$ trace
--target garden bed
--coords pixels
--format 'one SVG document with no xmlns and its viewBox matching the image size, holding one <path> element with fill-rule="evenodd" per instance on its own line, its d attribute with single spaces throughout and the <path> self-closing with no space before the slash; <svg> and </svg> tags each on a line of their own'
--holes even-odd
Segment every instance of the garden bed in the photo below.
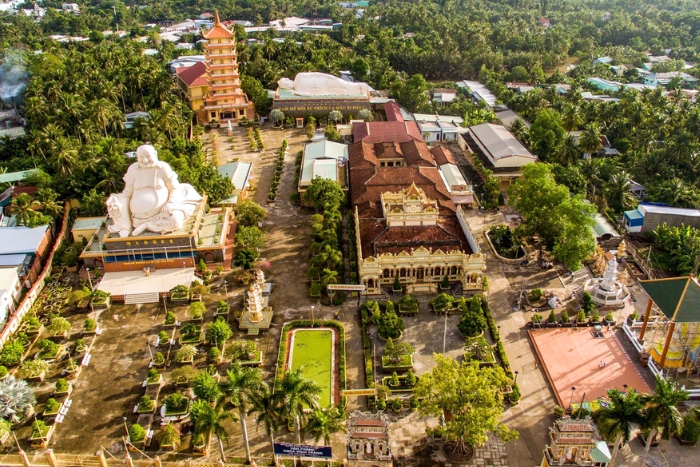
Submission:
<svg viewBox="0 0 700 467">
<path fill-rule="evenodd" d="M 413 359 L 412 355 L 402 355 L 398 363 L 391 363 L 389 358 L 382 356 L 382 368 L 385 370 L 408 370 L 413 368 Z"/>
<path fill-rule="evenodd" d="M 399 382 L 399 386 L 391 386 L 389 383 L 392 377 L 390 376 L 382 377 L 381 384 L 387 387 L 391 393 L 398 392 L 403 392 L 407 393 L 409 392 L 413 392 L 415 385 L 409 386 L 405 383 L 406 379 L 406 376 L 399 376 L 398 378 Z M 420 379 L 416 376 L 416 382 Z"/>
</svg>

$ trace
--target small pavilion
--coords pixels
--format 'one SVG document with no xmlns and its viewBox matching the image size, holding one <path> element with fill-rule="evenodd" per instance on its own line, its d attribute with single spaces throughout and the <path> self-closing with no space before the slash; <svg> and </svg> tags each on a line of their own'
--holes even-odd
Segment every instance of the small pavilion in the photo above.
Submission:
<svg viewBox="0 0 700 467">
<path fill-rule="evenodd" d="M 700 333 L 698 329 L 700 322 L 700 284 L 696 278 L 692 276 L 683 277 L 640 281 L 640 285 L 650 297 L 639 336 L 640 343 L 644 340 L 654 303 L 668 320 L 669 324 L 663 346 L 657 345 L 652 345 L 650 352 L 651 357 L 658 363 L 661 370 L 665 367 L 676 368 L 687 365 L 688 361 L 696 362 L 700 348 Z"/>
</svg>

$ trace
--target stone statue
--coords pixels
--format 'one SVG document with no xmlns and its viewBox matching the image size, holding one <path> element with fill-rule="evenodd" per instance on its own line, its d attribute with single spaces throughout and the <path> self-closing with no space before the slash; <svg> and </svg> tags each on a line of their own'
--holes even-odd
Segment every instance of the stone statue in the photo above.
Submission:
<svg viewBox="0 0 700 467">
<path fill-rule="evenodd" d="M 323 73 L 313 72 L 307 72 L 303 73 L 298 73 L 293 81 L 287 78 L 281 78 L 278 82 L 279 89 L 288 90 L 294 95 L 305 96 L 319 96 L 332 95 L 349 96 L 368 95 L 369 91 L 369 87 L 366 83 L 345 81 L 335 76 Z"/>
<path fill-rule="evenodd" d="M 107 229 L 112 233 L 118 233 L 120 237 L 137 236 L 147 230 L 157 233 L 166 233 L 180 229 L 201 203 L 202 198 L 190 184 L 179 184 L 176 174 L 167 163 L 158 160 L 156 149 L 150 145 L 141 145 L 136 152 L 138 161 L 129 167 L 124 177 L 125 187 L 122 193 L 110 195 L 106 202 L 109 215 L 113 222 Z"/>
</svg>

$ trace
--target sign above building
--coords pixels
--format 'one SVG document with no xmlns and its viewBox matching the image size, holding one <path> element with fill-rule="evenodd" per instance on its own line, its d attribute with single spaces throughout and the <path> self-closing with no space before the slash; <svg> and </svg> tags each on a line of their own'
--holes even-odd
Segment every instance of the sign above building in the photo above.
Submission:
<svg viewBox="0 0 700 467">
<path fill-rule="evenodd" d="M 357 291 L 364 292 L 367 287 L 363 285 L 351 284 L 330 284 L 326 286 L 328 290 L 332 290 L 353 291 Z"/>
<path fill-rule="evenodd" d="M 274 452 L 276 456 L 285 457 L 319 459 L 332 459 L 332 451 L 330 446 L 299 445 L 286 443 L 274 443 Z"/>
<path fill-rule="evenodd" d="M 372 396 L 376 395 L 376 391 L 375 387 L 370 389 L 364 389 L 346 390 L 342 390 L 341 392 L 341 396 L 345 397 L 346 396 Z"/>
</svg>

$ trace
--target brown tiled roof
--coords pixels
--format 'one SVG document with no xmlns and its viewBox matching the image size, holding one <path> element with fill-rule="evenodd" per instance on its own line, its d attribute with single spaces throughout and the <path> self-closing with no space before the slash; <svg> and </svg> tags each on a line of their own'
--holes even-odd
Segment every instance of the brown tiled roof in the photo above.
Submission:
<svg viewBox="0 0 700 467">
<path fill-rule="evenodd" d="M 191 66 L 186 68 L 177 68 L 177 76 L 189 87 L 194 86 L 207 85 L 206 72 L 206 66 L 204 62 L 198 62 Z"/>
<path fill-rule="evenodd" d="M 379 159 L 392 159 L 403 158 L 408 166 L 436 166 L 435 159 L 433 155 L 425 143 L 418 141 L 412 140 L 404 142 L 383 142 L 371 143 L 366 140 L 354 143 L 349 147 L 350 167 L 363 167 L 379 166 Z"/>
<path fill-rule="evenodd" d="M 450 164 L 457 165 L 455 160 L 451 152 L 448 148 L 441 146 L 434 148 L 430 151 L 434 157 L 434 159 L 438 166 L 446 164 Z"/>
<path fill-rule="evenodd" d="M 353 137 L 355 142 L 362 141 L 370 142 L 374 143 L 379 142 L 403 142 L 412 140 L 423 141 L 422 135 L 415 122 L 411 121 L 407 122 L 403 121 L 388 121 L 386 122 L 355 122 L 353 125 Z"/>
<path fill-rule="evenodd" d="M 394 101 L 389 101 L 384 104 L 384 109 L 387 121 L 394 121 L 403 122 L 404 120 L 403 116 L 400 110 L 400 106 Z"/>
<path fill-rule="evenodd" d="M 375 419 L 357 419 L 351 424 L 354 426 L 369 426 L 384 427 L 385 423 L 381 420 Z"/>
</svg>

